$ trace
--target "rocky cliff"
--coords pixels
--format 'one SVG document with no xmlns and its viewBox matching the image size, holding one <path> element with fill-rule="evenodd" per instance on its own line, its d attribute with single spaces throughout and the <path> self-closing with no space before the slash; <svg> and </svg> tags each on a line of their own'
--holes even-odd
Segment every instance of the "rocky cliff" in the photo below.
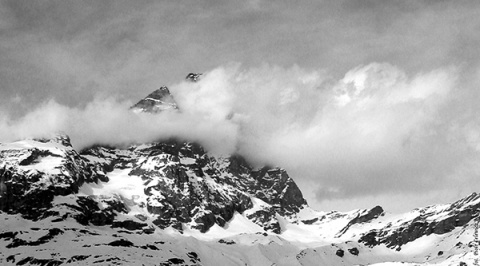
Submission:
<svg viewBox="0 0 480 266">
<path fill-rule="evenodd" d="M 96 145 L 80 151 L 74 150 L 67 135 L 59 134 L 51 138 L 22 140 L 11 143 L 0 143 L 0 265 L 272 265 L 377 265 L 391 261 L 412 262 L 406 265 L 452 265 L 473 260 L 474 235 L 480 202 L 480 195 L 475 193 L 454 203 L 415 209 L 410 213 L 393 215 L 385 212 L 380 206 L 343 213 L 335 211 L 323 212 L 313 210 L 309 207 L 300 190 L 285 169 L 269 166 L 255 167 L 239 154 L 219 156 L 210 153 L 199 144 L 172 139 L 132 144 L 127 147 L 111 147 Z M 140 115 L 180 110 L 167 87 L 161 87 L 133 106 L 132 110 Z M 192 82 L 197 82 L 201 74 L 191 73 L 186 78 Z"/>
</svg>

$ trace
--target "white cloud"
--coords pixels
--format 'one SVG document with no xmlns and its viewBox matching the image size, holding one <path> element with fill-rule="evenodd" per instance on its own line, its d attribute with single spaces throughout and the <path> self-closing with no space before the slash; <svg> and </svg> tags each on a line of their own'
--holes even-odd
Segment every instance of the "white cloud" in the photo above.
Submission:
<svg viewBox="0 0 480 266">
<path fill-rule="evenodd" d="M 165 112 L 159 115 L 141 113 L 137 114 L 129 110 L 132 102 L 121 102 L 111 99 L 97 99 L 82 108 L 70 108 L 51 101 L 45 103 L 35 110 L 18 120 L 13 121 L 5 116 L 0 116 L 1 127 L 0 132 L 0 140 L 5 141 L 12 141 L 29 137 L 47 137 L 58 132 L 63 132 L 69 135 L 75 148 L 80 149 L 96 144 L 123 145 L 165 139 L 174 136 L 181 140 L 187 140 L 199 142 L 209 149 L 216 153 L 231 153 L 235 150 L 236 125 L 224 120 L 216 120 L 193 114 L 181 114 L 170 112 Z"/>
<path fill-rule="evenodd" d="M 341 79 L 334 81 L 322 71 L 309 71 L 295 66 L 288 69 L 266 65 L 258 68 L 244 69 L 237 63 L 208 71 L 198 83 L 181 82 L 170 88 L 181 109 L 182 113 L 136 114 L 128 110 L 132 102 L 121 102 L 111 98 L 94 100 L 84 107 L 71 108 L 50 100 L 17 121 L 0 115 L 0 140 L 8 141 L 33 135 L 43 135 L 62 130 L 70 135 L 75 146 L 81 148 L 97 143 L 117 145 L 177 137 L 184 140 L 197 141 L 216 153 L 241 153 L 254 163 L 279 165 L 286 168 L 300 184 L 314 185 L 318 200 L 332 201 L 358 197 L 384 197 L 390 193 L 412 193 L 416 191 L 442 191 L 460 180 L 470 180 L 477 171 L 472 163 L 477 157 L 479 133 L 475 106 L 459 106 L 461 99 L 471 97 L 468 93 L 452 96 L 458 85 L 458 70 L 452 68 L 438 69 L 410 77 L 396 66 L 375 63 L 352 69 Z M 443 115 L 453 109 L 455 114 Z"/>
</svg>

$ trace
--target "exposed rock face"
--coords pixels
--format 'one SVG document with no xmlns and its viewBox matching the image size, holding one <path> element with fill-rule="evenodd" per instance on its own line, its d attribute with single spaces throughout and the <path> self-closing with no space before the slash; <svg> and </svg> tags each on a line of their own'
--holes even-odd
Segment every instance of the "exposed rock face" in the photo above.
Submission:
<svg viewBox="0 0 480 266">
<path fill-rule="evenodd" d="M 60 135 L 50 140 L 27 140 L 0 146 L 0 210 L 9 213 L 20 213 L 29 218 L 35 219 L 42 215 L 49 208 L 54 197 L 58 195 L 66 195 L 77 193 L 81 185 L 85 182 L 96 182 L 100 180 L 107 181 L 105 176 L 95 171 L 94 167 L 88 163 L 73 149 L 67 136 Z"/>
<path fill-rule="evenodd" d="M 140 203 L 148 212 L 157 216 L 154 223 L 157 227 L 164 228 L 171 226 L 179 230 L 186 226 L 205 232 L 214 225 L 224 226 L 237 213 L 243 213 L 249 209 L 247 217 L 267 230 L 279 233 L 281 229 L 276 216 L 293 217 L 306 203 L 298 187 L 283 169 L 266 167 L 254 170 L 241 156 L 212 157 L 198 144 L 170 141 L 133 146 L 126 150 L 102 147 L 94 147 L 83 151 L 82 155 L 87 158 L 97 171 L 104 174 L 114 171 L 125 170 L 133 178 L 140 178 L 145 186 L 144 193 L 145 201 Z M 135 105 L 131 109 L 154 113 L 168 109 L 177 109 L 175 102 L 166 87 L 162 87 Z M 191 73 L 185 79 L 196 83 L 202 74 L 198 73 Z M 252 197 L 263 202 L 254 208 Z"/>
<path fill-rule="evenodd" d="M 83 225 L 87 225 L 91 224 L 96 226 L 111 225 L 114 221 L 117 213 L 127 213 L 127 210 L 125 206 L 120 200 L 114 199 L 96 199 L 93 197 L 85 197 L 81 196 L 76 200 L 77 205 L 70 205 L 70 207 L 77 211 L 71 215 L 77 222 Z"/>
<path fill-rule="evenodd" d="M 261 169 L 253 172 L 252 174 L 255 179 L 255 185 L 252 190 L 258 198 L 268 203 L 281 215 L 292 215 L 298 212 L 303 206 L 307 204 L 301 192 L 293 180 L 288 175 L 284 169 L 277 168 L 273 169 L 265 167 Z"/>
<path fill-rule="evenodd" d="M 343 257 L 345 253 L 344 250 L 340 249 L 339 248 L 336 252 L 336 255 L 340 257 Z"/>
<path fill-rule="evenodd" d="M 431 234 L 444 234 L 450 232 L 456 228 L 466 225 L 469 221 L 478 216 L 478 209 L 480 206 L 480 195 L 474 192 L 473 194 L 452 204 L 440 206 L 435 205 L 415 210 L 407 216 L 412 218 L 401 220 L 396 224 L 390 223 L 383 228 L 369 231 L 359 238 L 359 242 L 371 247 L 382 244 L 384 244 L 388 247 L 400 249 L 402 245 L 413 241 L 423 236 L 427 236 Z"/>
<path fill-rule="evenodd" d="M 121 149 L 97 146 L 85 150 L 79 155 L 71 146 L 68 137 L 61 136 L 54 139 L 33 140 L 11 145 L 0 150 L 1 165 L 0 176 L 0 209 L 12 213 L 21 213 L 32 218 L 39 219 L 50 216 L 57 216 L 59 221 L 72 217 L 83 226 L 90 224 L 99 226 L 108 225 L 133 230 L 148 228 L 145 215 L 154 217 L 153 224 L 161 229 L 169 227 L 182 231 L 185 226 L 204 232 L 216 224 L 221 227 L 225 226 L 237 212 L 241 214 L 248 210 L 246 217 L 266 230 L 278 233 L 282 232 L 277 218 L 292 219 L 307 204 L 298 187 L 283 169 L 267 167 L 256 169 L 247 163 L 241 156 L 213 157 L 198 144 L 174 141 L 158 142 L 132 146 L 127 149 Z M 105 195 L 96 193 L 84 195 L 78 195 L 80 187 L 86 183 L 100 183 L 109 181 L 106 176 L 113 172 L 122 174 L 122 178 L 128 178 L 127 182 L 136 182 L 134 187 L 143 187 L 142 191 L 128 198 L 124 195 L 112 194 Z M 165 110 L 178 108 L 166 87 L 161 87 L 131 108 L 131 109 L 154 113 Z M 127 214 L 132 208 L 141 209 L 146 213 L 129 222 L 116 220 L 117 214 Z M 52 203 L 56 196 L 71 197 L 65 202 Z M 195 82 L 201 74 L 191 73 L 190 78 Z"/>
<path fill-rule="evenodd" d="M 175 101 L 168 88 L 163 86 L 153 92 L 133 106 L 132 105 L 131 109 L 137 112 L 158 113 L 167 110 L 177 110 L 179 109 Z"/>
<path fill-rule="evenodd" d="M 353 255 L 358 256 L 359 255 L 359 251 L 358 248 L 350 248 L 352 249 L 348 249 L 349 253 L 351 253 Z"/>
<path fill-rule="evenodd" d="M 358 256 L 360 263 L 371 250 L 367 248 L 382 245 L 392 248 L 391 252 L 401 251 L 403 245 L 428 235 L 453 235 L 463 231 L 472 231 L 472 219 L 477 218 L 480 205 L 480 195 L 475 193 L 450 205 L 438 205 L 414 210 L 402 217 L 389 218 L 379 206 L 370 209 L 347 212 L 318 212 L 310 209 L 300 190 L 284 169 L 275 167 L 254 167 L 240 155 L 218 156 L 212 155 L 198 144 L 173 140 L 131 145 L 127 148 L 96 146 L 78 152 L 73 149 L 67 136 L 59 135 L 51 139 L 35 139 L 0 145 L 0 215 L 5 223 L 0 226 L 0 241 L 4 244 L 0 255 L 0 263 L 59 265 L 65 263 L 135 265 L 150 257 L 153 265 L 200 265 L 200 256 L 190 249 L 190 241 L 199 241 L 193 238 L 181 245 L 164 242 L 165 231 L 175 235 L 212 231 L 214 235 L 233 228 L 235 224 L 250 230 L 244 240 L 241 232 L 234 240 L 224 238 L 214 242 L 223 246 L 216 258 L 223 256 L 223 247 L 260 247 L 256 254 L 277 254 L 271 251 L 278 246 L 292 245 L 285 238 L 294 230 L 294 235 L 315 233 L 319 242 L 333 241 L 317 250 L 308 248 L 300 251 L 295 247 L 296 259 L 303 265 L 318 265 L 325 253 L 341 261 L 352 260 Z M 167 88 L 162 87 L 133 107 L 134 111 L 154 113 L 170 109 L 178 109 Z M 82 253 L 62 255 L 48 253 L 48 258 L 43 257 L 42 252 L 61 242 L 65 237 Z M 458 250 L 471 248 L 473 241 L 468 244 L 459 243 L 450 249 L 434 250 L 437 256 L 451 257 Z M 193 250 L 202 252 L 202 259 L 208 259 L 208 252 L 217 251 L 218 245 L 208 249 L 198 248 Z M 21 248 L 36 247 L 29 253 L 22 254 Z M 98 246 L 102 247 L 104 254 L 93 255 Z M 199 74 L 192 73 L 191 82 L 197 81 Z M 143 251 L 138 259 L 129 260 L 131 255 L 138 254 Z M 20 229 L 13 226 L 18 220 L 21 225 Z M 242 242 L 246 240 L 251 242 L 245 246 Z M 130 253 L 125 257 L 120 251 Z M 230 255 L 239 254 L 235 249 Z M 257 244 L 263 240 L 268 244 Z M 84 243 L 84 238 L 92 242 Z"/>
<path fill-rule="evenodd" d="M 337 235 L 338 238 L 340 236 L 349 230 L 352 225 L 357 224 L 364 223 L 372 220 L 375 219 L 384 214 L 384 213 L 383 209 L 379 206 L 377 206 L 369 210 L 365 210 L 362 212 L 357 214 L 357 216 L 348 223 Z"/>
<path fill-rule="evenodd" d="M 299 189 L 283 169 L 271 168 L 254 169 L 240 156 L 225 158 L 212 157 L 197 144 L 171 141 L 131 147 L 127 150 L 109 149 L 102 147 L 97 147 L 83 151 L 82 154 L 100 169 L 111 171 L 118 169 L 126 170 L 131 177 L 141 179 L 145 187 L 144 191 L 146 198 L 145 202 L 138 203 L 145 205 L 149 213 L 158 215 L 154 223 L 161 228 L 172 226 L 180 230 L 186 226 L 205 232 L 215 224 L 223 226 L 233 217 L 236 212 L 241 213 L 254 207 L 252 196 L 264 202 L 262 206 L 248 213 L 247 217 L 267 230 L 281 232 L 276 215 L 289 216 L 298 212 L 306 203 Z"/>
<path fill-rule="evenodd" d="M 197 144 L 172 141 L 135 145 L 127 149 L 120 149 L 97 146 L 83 151 L 80 156 L 71 146 L 68 137 L 61 136 L 50 140 L 29 140 L 2 146 L 0 156 L 2 164 L 0 169 L 0 209 L 9 213 L 20 213 L 25 217 L 31 219 L 41 219 L 54 216 L 58 222 L 72 217 L 81 225 L 111 226 L 131 230 L 148 230 L 147 214 L 153 217 L 152 223 L 161 229 L 172 227 L 182 231 L 185 226 L 204 232 L 216 224 L 222 228 L 238 213 L 243 213 L 248 210 L 246 217 L 266 230 L 278 233 L 282 232 L 277 217 L 292 218 L 306 203 L 299 189 L 283 169 L 266 167 L 254 170 L 241 156 L 221 157 L 213 157 Z M 108 188 L 110 180 L 106 176 L 113 172 L 122 173 L 123 177 L 135 183 L 140 192 L 130 198 L 121 194 L 106 194 L 87 192 L 97 185 Z M 127 214 L 132 208 L 144 210 L 145 215 L 138 215 L 132 220 L 126 221 L 117 219 L 118 214 Z M 87 194 L 79 193 L 83 186 Z"/>
<path fill-rule="evenodd" d="M 186 77 L 185 79 L 192 82 L 197 82 L 203 74 L 201 73 L 189 73 Z"/>
</svg>

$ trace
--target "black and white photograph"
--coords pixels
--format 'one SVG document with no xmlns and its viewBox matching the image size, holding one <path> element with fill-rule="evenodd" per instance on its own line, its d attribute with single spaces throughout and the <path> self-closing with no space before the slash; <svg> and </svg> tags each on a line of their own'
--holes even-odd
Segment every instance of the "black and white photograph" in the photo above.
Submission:
<svg viewBox="0 0 480 266">
<path fill-rule="evenodd" d="M 480 0 L 321 0 L 315 1 L 223 0 L 0 0 L 0 265 L 65 266 L 69 265 L 310 266 L 480 266 Z"/>
</svg>

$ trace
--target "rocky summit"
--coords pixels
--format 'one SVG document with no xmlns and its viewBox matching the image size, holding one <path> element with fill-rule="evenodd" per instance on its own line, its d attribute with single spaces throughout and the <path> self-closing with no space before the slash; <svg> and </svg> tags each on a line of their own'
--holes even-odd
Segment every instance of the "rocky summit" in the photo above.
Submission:
<svg viewBox="0 0 480 266">
<path fill-rule="evenodd" d="M 475 260 L 477 223 L 480 195 L 475 193 L 451 204 L 427 206 L 405 214 L 390 214 L 378 206 L 368 209 L 345 212 L 311 210 L 295 182 L 285 169 L 269 166 L 255 167 L 239 154 L 219 156 L 210 153 L 199 144 L 172 139 L 120 147 L 94 146 L 78 151 L 73 148 L 68 136 L 60 134 L 52 138 L 20 140 L 12 143 L 0 143 L 0 265 L 334 265 L 471 265 Z M 166 87 L 161 87 L 131 108 L 139 115 L 180 109 Z"/>
<path fill-rule="evenodd" d="M 177 110 L 179 109 L 175 101 L 168 88 L 163 86 L 158 89 L 150 94 L 146 97 L 130 108 L 135 112 L 157 113 L 162 111 L 169 110 Z"/>
<path fill-rule="evenodd" d="M 201 76 L 204 74 L 201 73 L 189 73 L 186 77 L 185 79 L 188 81 L 195 82 L 199 81 Z"/>
</svg>

